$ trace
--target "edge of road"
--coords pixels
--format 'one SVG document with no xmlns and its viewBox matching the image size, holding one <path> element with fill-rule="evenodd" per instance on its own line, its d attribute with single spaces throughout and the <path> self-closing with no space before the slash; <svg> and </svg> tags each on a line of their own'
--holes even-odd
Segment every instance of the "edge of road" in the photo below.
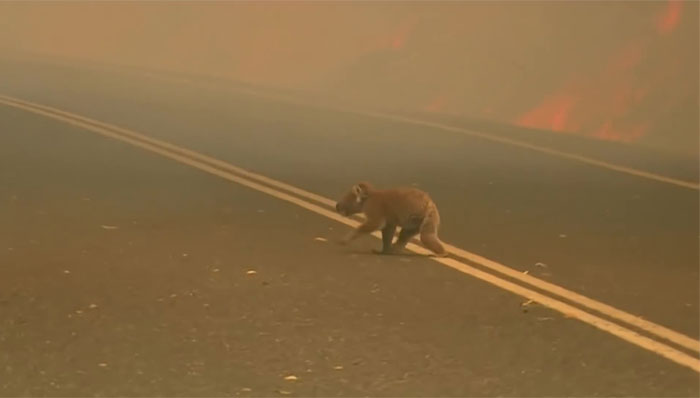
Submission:
<svg viewBox="0 0 700 398">
<path fill-rule="evenodd" d="M 605 304 L 518 271 L 478 255 L 448 244 L 447 248 L 452 255 L 465 260 L 464 262 L 451 258 L 428 257 L 434 261 L 550 308 L 568 317 L 574 318 L 647 350 L 700 373 L 700 341 Z M 228 163 L 176 145 L 149 137 L 141 133 L 47 106 L 11 97 L 0 95 L 0 103 L 5 105 L 60 121 L 109 138 L 121 141 L 198 169 L 288 202 L 351 227 L 358 227 L 360 218 L 345 218 L 333 211 L 334 201 L 274 179 L 243 169 Z M 427 255 L 431 254 L 414 240 L 406 248 L 418 254 Z M 634 330 L 583 310 L 573 303 L 639 330 Z M 655 340 L 638 332 L 641 331 L 664 340 L 679 348 Z M 514 283 L 514 279 L 539 290 L 533 289 Z M 559 297 L 565 301 L 548 296 L 544 293 Z M 372 235 L 380 239 L 379 231 Z M 683 350 L 691 351 L 691 355 Z"/>
</svg>

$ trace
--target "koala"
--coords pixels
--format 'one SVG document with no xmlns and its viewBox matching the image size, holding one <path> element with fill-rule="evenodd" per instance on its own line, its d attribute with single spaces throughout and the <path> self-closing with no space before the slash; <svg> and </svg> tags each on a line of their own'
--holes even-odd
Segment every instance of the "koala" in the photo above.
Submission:
<svg viewBox="0 0 700 398">
<path fill-rule="evenodd" d="M 336 204 L 335 208 L 338 213 L 346 217 L 359 213 L 364 213 L 366 221 L 339 242 L 344 245 L 359 237 L 381 229 L 382 233 L 382 250 L 372 250 L 378 254 L 392 254 L 402 250 L 413 237 L 420 234 L 420 242 L 437 256 L 442 257 L 447 256 L 447 251 L 438 236 L 440 217 L 437 207 L 429 195 L 425 192 L 412 187 L 401 187 L 389 189 L 377 189 L 367 182 L 359 182 L 350 189 Z M 397 241 L 392 245 L 397 227 L 401 227 Z"/>
</svg>

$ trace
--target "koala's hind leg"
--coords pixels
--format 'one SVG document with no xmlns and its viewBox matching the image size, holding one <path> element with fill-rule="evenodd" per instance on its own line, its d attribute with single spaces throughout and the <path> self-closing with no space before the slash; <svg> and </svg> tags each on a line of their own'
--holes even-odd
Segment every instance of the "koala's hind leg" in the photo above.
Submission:
<svg viewBox="0 0 700 398">
<path fill-rule="evenodd" d="M 435 217 L 427 217 L 420 229 L 420 239 L 425 247 L 433 252 L 436 256 L 443 257 L 447 256 L 448 254 L 438 236 L 439 218 Z"/>
<path fill-rule="evenodd" d="M 387 224 L 382 230 L 382 250 L 373 250 L 374 253 L 381 254 L 389 254 L 391 251 L 391 245 L 397 228 L 396 224 Z"/>
<path fill-rule="evenodd" d="M 409 241 L 420 232 L 420 227 L 413 226 L 405 228 L 402 228 L 400 232 L 397 240 L 394 244 L 392 248 L 393 251 L 399 251 L 403 250 Z"/>
</svg>

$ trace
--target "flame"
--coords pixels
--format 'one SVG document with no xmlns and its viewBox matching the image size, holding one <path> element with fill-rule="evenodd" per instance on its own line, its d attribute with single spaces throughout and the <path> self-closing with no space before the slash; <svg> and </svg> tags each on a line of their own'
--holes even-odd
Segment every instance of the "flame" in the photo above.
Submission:
<svg viewBox="0 0 700 398">
<path fill-rule="evenodd" d="M 683 3 L 679 0 L 668 0 L 667 5 L 665 9 L 662 14 L 658 18 L 656 26 L 657 30 L 661 35 L 665 35 L 669 34 L 674 31 L 678 24 L 680 20 Z"/>
<path fill-rule="evenodd" d="M 683 9 L 683 2 L 678 0 L 668 0 L 654 20 L 654 27 L 659 36 L 640 36 L 618 50 L 594 72 L 545 96 L 533 107 L 515 115 L 515 123 L 520 126 L 585 135 L 599 139 L 623 142 L 632 142 L 639 139 L 657 127 L 654 123 L 659 122 L 680 103 L 679 92 L 692 91 L 692 86 L 679 80 L 679 76 L 685 73 L 682 69 L 685 61 L 680 56 L 668 57 L 668 35 L 676 30 L 679 25 Z M 656 98 L 668 97 L 667 101 L 659 102 Z"/>
<path fill-rule="evenodd" d="M 548 129 L 559 132 L 571 130 L 570 117 L 572 111 L 577 102 L 577 98 L 571 95 L 562 93 L 563 94 L 557 94 L 545 99 L 542 103 L 524 114 L 518 119 L 516 123 L 521 126 L 533 128 L 539 128 Z"/>
<path fill-rule="evenodd" d="M 579 85 L 568 85 L 563 89 L 546 98 L 538 105 L 521 115 L 516 121 L 517 125 L 525 127 L 551 130 L 556 132 L 575 133 L 586 135 L 600 139 L 623 142 L 632 142 L 643 136 L 649 129 L 648 123 L 634 122 L 634 109 L 648 97 L 649 88 L 635 85 L 629 78 L 625 79 L 624 75 L 604 73 L 601 75 L 581 80 Z"/>
<path fill-rule="evenodd" d="M 663 58 L 661 64 L 654 68 L 641 68 L 646 62 L 656 62 L 654 57 L 646 57 L 647 52 L 662 48 L 659 43 L 655 48 L 651 42 L 645 43 L 637 40 L 630 43 L 611 56 L 609 62 L 603 64 L 598 72 L 573 81 L 546 97 L 536 106 L 518 116 L 515 122 L 519 126 L 586 135 L 599 139 L 623 142 L 632 142 L 642 137 L 651 130 L 649 110 L 658 115 L 665 112 L 664 106 L 657 105 L 650 109 L 650 94 L 657 96 L 668 89 L 668 77 L 674 75 L 674 65 L 679 62 L 673 58 Z"/>
</svg>

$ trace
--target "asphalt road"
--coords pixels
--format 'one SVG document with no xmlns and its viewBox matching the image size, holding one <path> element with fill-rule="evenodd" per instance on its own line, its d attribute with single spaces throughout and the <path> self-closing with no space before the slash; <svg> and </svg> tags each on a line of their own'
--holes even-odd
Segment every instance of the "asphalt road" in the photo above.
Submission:
<svg viewBox="0 0 700 398">
<path fill-rule="evenodd" d="M 539 306 L 523 314 L 520 297 L 426 259 L 413 256 L 381 257 L 368 253 L 379 242 L 369 238 L 345 249 L 330 243 L 348 228 L 288 203 L 138 149 L 25 111 L 0 105 L 0 262 L 4 274 L 0 281 L 0 393 L 4 396 L 176 396 L 623 396 L 698 396 L 698 373 L 580 322 Z M 101 71 L 0 61 L 0 93 L 42 103 L 131 129 L 178 144 L 333 199 L 358 180 L 370 180 L 379 185 L 414 184 L 431 192 L 443 216 L 442 237 L 452 244 L 697 338 L 700 332 L 698 310 L 698 191 L 688 189 L 444 131 L 261 99 L 214 87 L 202 87 Z M 575 147 L 590 156 L 600 145 L 583 142 Z M 605 156 L 613 162 L 615 152 L 605 147 Z"/>
</svg>

